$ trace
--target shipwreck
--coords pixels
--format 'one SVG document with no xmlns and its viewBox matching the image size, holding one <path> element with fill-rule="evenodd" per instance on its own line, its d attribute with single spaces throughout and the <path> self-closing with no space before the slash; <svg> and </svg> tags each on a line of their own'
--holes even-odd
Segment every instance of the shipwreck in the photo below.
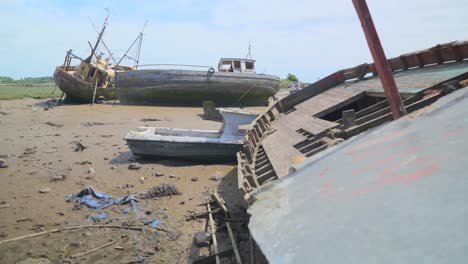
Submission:
<svg viewBox="0 0 468 264">
<path fill-rule="evenodd" d="M 384 125 L 394 118 L 374 64 L 364 64 L 338 71 L 278 101 L 254 121 L 247 132 L 242 150 L 237 155 L 239 188 L 244 192 L 251 216 L 249 228 L 259 248 L 270 263 L 303 263 L 307 262 L 330 263 L 350 262 L 371 263 L 419 262 L 426 252 L 437 252 L 430 256 L 436 262 L 457 263 L 466 258 L 465 252 L 455 250 L 467 246 L 466 239 L 454 239 L 457 233 L 467 230 L 465 218 L 466 200 L 464 165 L 467 161 L 463 152 L 466 147 L 466 107 L 468 100 L 468 41 L 457 41 L 434 46 L 425 50 L 405 54 L 388 60 L 407 113 L 420 111 Z M 460 220 L 447 221 L 447 217 Z M 412 246 L 402 248 L 402 243 Z M 317 249 L 311 254 L 311 248 Z"/>
<path fill-rule="evenodd" d="M 140 65 L 138 70 L 122 72 L 117 73 L 116 84 L 118 98 L 122 104 L 135 105 L 201 105 L 203 101 L 213 101 L 219 106 L 227 106 L 268 105 L 269 98 L 279 91 L 280 83 L 279 77 L 271 75 L 255 73 L 255 60 L 235 58 L 222 58 L 219 62 L 217 71 L 212 67 L 193 65 L 156 64 Z M 164 66 L 187 67 L 202 67 L 208 70 L 164 69 L 140 69 L 148 66 Z"/>
<path fill-rule="evenodd" d="M 95 98 L 102 97 L 106 100 L 113 100 L 117 99 L 115 88 L 115 76 L 116 72 L 122 72 L 134 70 L 136 66 L 129 66 L 119 65 L 126 54 L 122 58 L 120 61 L 116 61 L 112 56 L 107 46 L 103 42 L 102 37 L 106 29 L 109 16 L 108 14 L 100 31 L 97 38 L 96 42 L 93 46 L 89 43 L 91 50 L 90 55 L 84 59 L 74 54 L 72 50 L 67 50 L 63 65 L 57 66 L 53 76 L 56 84 L 66 97 L 65 98 L 68 102 L 83 103 L 87 103 L 94 102 Z M 96 52 L 101 43 L 108 51 L 110 57 L 106 58 Z M 142 33 L 140 33 L 132 46 L 137 42 L 141 47 Z M 78 65 L 72 65 L 76 60 L 80 61 Z M 138 64 L 139 53 L 136 60 L 136 64 Z"/>
</svg>

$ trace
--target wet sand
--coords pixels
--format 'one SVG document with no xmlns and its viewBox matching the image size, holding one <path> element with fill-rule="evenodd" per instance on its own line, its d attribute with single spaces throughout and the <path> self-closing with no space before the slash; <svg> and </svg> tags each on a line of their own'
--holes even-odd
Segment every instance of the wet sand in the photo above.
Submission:
<svg viewBox="0 0 468 264">
<path fill-rule="evenodd" d="M 18 241 L 0 244 L 0 263 L 17 263 L 28 259 L 47 258 L 52 263 L 67 261 L 71 263 L 136 263 L 138 256 L 147 256 L 145 263 L 187 263 L 190 255 L 194 253 L 192 249 L 193 234 L 205 229 L 205 220 L 185 221 L 185 217 L 194 212 L 205 212 L 206 208 L 202 205 L 213 190 L 218 190 L 232 209 L 241 211 L 241 193 L 237 191 L 236 164 L 203 164 L 171 159 L 139 159 L 132 156 L 123 138 L 127 131 L 142 125 L 215 130 L 220 127 L 221 123 L 202 119 L 203 108 L 173 107 L 143 107 L 106 104 L 102 105 L 65 105 L 45 110 L 45 100 L 24 99 L 0 102 L 0 154 L 7 162 L 9 166 L 0 170 L 0 241 L 45 230 L 90 224 L 85 219 L 100 212 L 96 210 L 66 202 L 66 196 L 78 192 L 88 186 L 116 197 L 140 193 L 160 183 L 175 183 L 182 195 L 149 200 L 139 200 L 138 207 L 152 212 L 151 217 L 162 220 L 166 229 L 180 232 L 181 236 L 175 240 L 165 232 L 156 230 L 143 233 L 134 230 L 84 229 L 66 231 Z M 103 209 L 110 217 L 96 224 L 131 225 L 139 226 L 132 214 L 121 214 L 121 210 L 129 205 L 113 206 Z M 79 258 L 71 259 L 70 255 L 85 252 L 110 242 L 116 243 Z M 143 165 L 140 170 L 129 170 L 128 165 L 135 161 Z M 64 180 L 52 181 L 53 171 L 67 176 Z M 89 148 L 82 151 L 74 151 L 77 141 Z M 213 181 L 208 178 L 216 174 L 222 177 L 221 181 Z M 161 121 L 142 122 L 142 118 L 157 118 Z M 261 113 L 266 107 L 254 107 L 249 109 Z M 38 193 L 41 189 L 49 188 L 50 192 Z M 163 173 L 161 177 L 154 176 L 156 172 Z M 91 167 L 95 174 L 87 173 Z M 192 177 L 197 177 L 198 181 L 192 181 Z"/>
</svg>

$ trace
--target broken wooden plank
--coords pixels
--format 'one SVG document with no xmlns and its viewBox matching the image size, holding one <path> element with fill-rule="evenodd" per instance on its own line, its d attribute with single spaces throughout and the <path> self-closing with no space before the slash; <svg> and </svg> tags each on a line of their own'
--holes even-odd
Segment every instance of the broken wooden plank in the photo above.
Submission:
<svg viewBox="0 0 468 264">
<path fill-rule="evenodd" d="M 220 258 L 227 257 L 232 255 L 233 251 L 232 249 L 228 249 L 208 256 L 202 257 L 194 261 L 193 264 L 211 264 L 216 261 L 216 258 Z"/>
<path fill-rule="evenodd" d="M 214 222 L 212 214 L 211 206 L 209 200 L 207 203 L 207 207 L 209 215 L 208 215 L 209 217 L 208 222 L 209 220 L 210 233 L 212 238 L 213 252 L 216 254 L 215 259 L 216 264 L 220 264 L 220 258 L 218 254 L 219 254 L 217 241 L 216 236 L 216 230 L 214 226 Z"/>
<path fill-rule="evenodd" d="M 226 222 L 226 225 L 231 242 L 231 243 L 234 253 L 236 259 L 236 263 L 238 264 L 242 264 L 242 262 L 239 251 L 238 250 L 237 243 L 234 236 L 230 223 L 231 222 Z"/>
</svg>

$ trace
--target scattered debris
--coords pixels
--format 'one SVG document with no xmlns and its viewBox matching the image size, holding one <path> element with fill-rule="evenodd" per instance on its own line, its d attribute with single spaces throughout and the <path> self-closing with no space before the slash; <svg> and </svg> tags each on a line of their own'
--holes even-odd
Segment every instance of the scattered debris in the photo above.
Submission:
<svg viewBox="0 0 468 264">
<path fill-rule="evenodd" d="M 171 174 L 170 173 L 169 178 L 175 178 L 177 177 L 173 174 Z"/>
<path fill-rule="evenodd" d="M 93 168 L 89 168 L 88 170 L 88 174 L 95 174 L 95 170 Z"/>
<path fill-rule="evenodd" d="M 164 176 L 164 173 L 159 172 L 155 172 L 154 176 L 159 177 Z"/>
<path fill-rule="evenodd" d="M 100 125 L 108 125 L 113 123 L 109 123 L 95 122 L 85 122 L 80 124 L 82 125 L 80 126 L 89 127 Z"/>
<path fill-rule="evenodd" d="M 142 168 L 141 164 L 137 163 L 131 163 L 128 167 L 129 170 L 138 170 Z"/>
<path fill-rule="evenodd" d="M 36 147 L 32 148 L 26 148 L 24 152 L 23 151 L 23 155 L 28 155 L 36 153 Z"/>
<path fill-rule="evenodd" d="M 0 154 L 0 158 L 3 159 L 8 158 L 11 156 L 8 154 Z"/>
<path fill-rule="evenodd" d="M 8 163 L 3 159 L 0 159 L 0 168 L 7 168 L 8 167 Z"/>
<path fill-rule="evenodd" d="M 146 210 L 145 213 L 147 215 L 151 215 L 152 213 L 152 211 L 150 210 Z"/>
<path fill-rule="evenodd" d="M 32 219 L 24 217 L 21 217 L 15 221 L 18 223 L 21 222 L 32 221 Z"/>
<path fill-rule="evenodd" d="M 198 177 L 192 177 L 191 180 L 192 181 L 194 182 L 199 180 Z"/>
<path fill-rule="evenodd" d="M 218 181 L 222 179 L 222 176 L 220 172 L 216 172 L 214 175 L 209 178 L 209 180 L 214 181 Z"/>
<path fill-rule="evenodd" d="M 39 193 L 49 193 L 50 192 L 50 188 L 48 187 L 44 188 L 43 188 L 39 190 Z"/>
<path fill-rule="evenodd" d="M 74 143 L 76 144 L 76 146 L 74 150 L 75 152 L 82 151 L 88 148 L 89 147 L 84 146 L 82 143 L 78 142 Z"/>
<path fill-rule="evenodd" d="M 0 115 L 4 115 L 3 116 L 10 114 L 9 113 L 1 111 L 0 110 Z"/>
<path fill-rule="evenodd" d="M 65 125 L 57 123 L 51 122 L 47 122 L 44 124 L 51 126 L 59 128 L 64 126 Z"/>
<path fill-rule="evenodd" d="M 171 183 L 167 184 L 163 183 L 156 186 L 155 186 L 143 193 L 140 193 L 138 196 L 143 199 L 150 199 L 158 197 L 169 196 L 176 195 L 180 195 L 181 193 L 177 188 L 175 184 Z"/>
<path fill-rule="evenodd" d="M 144 122 L 151 122 L 156 121 L 154 122 L 158 121 L 161 121 L 161 119 L 155 118 L 144 118 L 139 121 Z"/>
<path fill-rule="evenodd" d="M 51 182 L 65 180 L 66 176 L 67 175 L 62 174 L 60 175 L 56 175 L 54 174 L 51 178 L 50 180 Z"/>
<path fill-rule="evenodd" d="M 199 232 L 195 233 L 195 240 L 198 247 L 202 247 L 209 246 L 211 241 L 211 237 L 210 233 L 206 232 Z"/>
</svg>

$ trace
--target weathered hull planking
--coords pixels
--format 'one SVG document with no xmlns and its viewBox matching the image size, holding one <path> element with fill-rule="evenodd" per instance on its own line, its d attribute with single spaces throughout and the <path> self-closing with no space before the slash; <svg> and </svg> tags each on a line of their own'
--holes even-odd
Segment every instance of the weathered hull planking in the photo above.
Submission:
<svg viewBox="0 0 468 264">
<path fill-rule="evenodd" d="M 214 101 L 218 106 L 245 105 L 264 105 L 268 103 L 268 99 L 275 94 L 279 90 L 280 82 L 278 77 L 270 75 L 226 72 L 219 72 L 211 73 L 202 71 L 182 70 L 137 70 L 135 71 L 121 72 L 116 75 L 116 87 L 118 98 L 122 104 L 137 105 L 146 105 L 163 104 L 174 105 L 178 104 L 191 105 L 200 105 L 203 101 L 208 100 Z"/>
<path fill-rule="evenodd" d="M 95 86 L 91 83 L 75 76 L 66 71 L 60 65 L 55 69 L 54 78 L 56 84 L 62 92 L 66 94 L 67 101 L 79 103 L 90 103 L 92 100 Z M 99 87 L 98 85 L 96 92 L 96 98 L 102 96 L 106 98 L 106 100 L 113 100 L 117 98 L 115 88 L 113 87 Z"/>
</svg>

